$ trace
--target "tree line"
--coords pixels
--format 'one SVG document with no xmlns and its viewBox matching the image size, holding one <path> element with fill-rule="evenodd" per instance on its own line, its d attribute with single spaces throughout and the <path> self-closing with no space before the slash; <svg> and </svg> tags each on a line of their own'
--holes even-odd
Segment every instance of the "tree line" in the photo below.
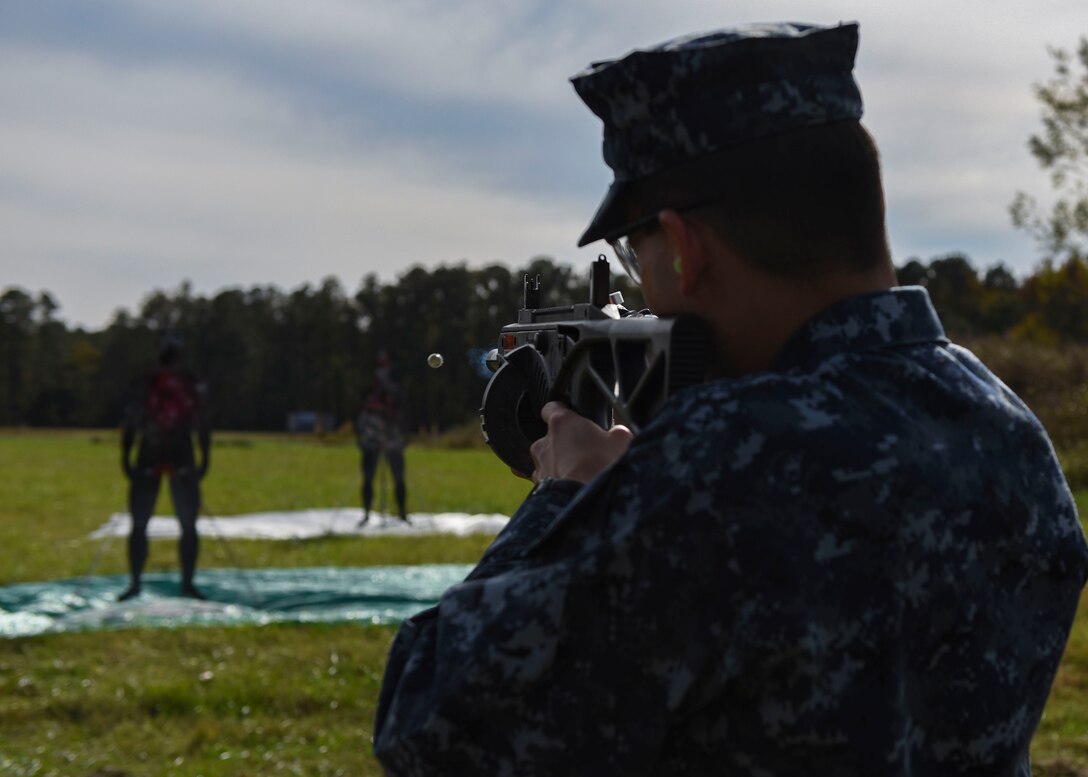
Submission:
<svg viewBox="0 0 1088 777">
<path fill-rule="evenodd" d="M 588 300 L 588 273 L 541 256 L 517 271 L 497 264 L 473 270 L 463 264 L 426 269 L 417 265 L 388 284 L 369 274 L 351 295 L 333 278 L 285 292 L 270 286 L 225 289 L 211 296 L 195 295 L 189 285 L 148 294 L 135 313 L 119 310 L 107 327 L 97 331 L 69 327 L 57 317 L 58 304 L 49 293 L 9 288 L 0 293 L 0 425 L 107 427 L 118 425 L 134 381 L 154 366 L 158 344 L 164 336 L 179 336 L 184 344 L 184 362 L 206 383 L 213 426 L 220 429 L 283 430 L 289 412 L 310 411 L 331 414 L 339 425 L 353 418 L 373 377 L 378 352 L 385 349 L 404 394 L 411 429 L 441 431 L 473 420 L 489 375 L 482 362 L 485 352 L 495 346 L 500 327 L 517 319 L 525 274 L 543 278 L 544 306 Z M 1074 255 L 1058 265 L 1048 261 L 1021 281 L 1001 264 L 979 272 L 965 255 L 951 254 L 924 261 L 914 258 L 898 268 L 901 283 L 926 286 L 950 334 L 961 337 L 995 335 L 1046 346 L 1088 342 L 1088 262 Z M 614 272 L 611 286 L 623 292 L 630 307 L 642 306 L 638 291 Z M 429 353 L 443 354 L 444 366 L 435 370 L 426 365 Z"/>
<path fill-rule="evenodd" d="M 183 342 L 183 363 L 205 383 L 213 426 L 220 429 L 283 430 L 289 413 L 303 411 L 331 414 L 338 425 L 354 418 L 372 381 L 379 351 L 388 353 L 394 377 L 404 394 L 410 428 L 440 431 L 467 422 L 477 411 L 489 375 L 482 358 L 497 343 L 499 328 L 516 320 L 526 275 L 541 276 L 544 306 L 588 301 L 588 274 L 540 256 L 516 271 L 498 264 L 470 270 L 465 264 L 427 269 L 416 266 L 388 284 L 369 274 L 352 295 L 334 278 L 286 292 L 270 286 L 226 289 L 210 296 L 194 294 L 188 282 L 173 291 L 156 290 L 144 299 L 135 313 L 120 309 L 104 330 L 70 329 L 57 315 L 58 304 L 50 293 L 8 287 L 0 295 L 0 426 L 112 427 L 119 423 L 135 381 L 155 366 L 158 344 L 167 336 Z M 641 306 L 641 297 L 624 278 L 614 273 L 612 288 L 622 291 L 629 302 Z M 429 353 L 442 353 L 445 363 L 437 370 L 426 365 Z"/>
</svg>

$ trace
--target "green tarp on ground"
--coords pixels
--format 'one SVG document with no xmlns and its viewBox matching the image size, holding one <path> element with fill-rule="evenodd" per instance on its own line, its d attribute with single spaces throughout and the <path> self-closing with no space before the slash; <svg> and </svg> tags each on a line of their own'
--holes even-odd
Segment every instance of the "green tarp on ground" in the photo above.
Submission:
<svg viewBox="0 0 1088 777">
<path fill-rule="evenodd" d="M 436 603 L 446 588 L 463 580 L 472 567 L 468 565 L 425 565 L 417 566 L 350 568 L 234 569 L 198 570 L 196 583 L 208 600 L 202 601 L 180 597 L 177 572 L 144 575 L 141 596 L 127 602 L 116 602 L 117 595 L 127 587 L 128 576 L 102 576 L 0 586 L 0 637 L 17 637 L 60 632 L 145 626 L 164 627 L 295 622 L 306 623 L 351 621 L 369 624 L 394 624 Z"/>
</svg>

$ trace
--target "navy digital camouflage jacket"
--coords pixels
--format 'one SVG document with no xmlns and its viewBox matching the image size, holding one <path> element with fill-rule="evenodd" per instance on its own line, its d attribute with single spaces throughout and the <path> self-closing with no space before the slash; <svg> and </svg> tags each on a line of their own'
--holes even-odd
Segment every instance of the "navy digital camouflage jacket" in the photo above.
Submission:
<svg viewBox="0 0 1088 777">
<path fill-rule="evenodd" d="M 790 340 L 769 372 L 697 386 L 675 396 L 614 466 L 585 487 L 564 482 L 532 493 L 466 581 L 447 590 L 438 605 L 403 624 L 390 655 L 377 713 L 374 752 L 391 775 L 954 775 L 1029 775 L 1028 748 L 1061 656 L 1085 579 L 1088 554 L 1073 502 L 1045 432 L 1031 412 L 969 352 L 949 343 L 923 289 L 903 288 L 839 302 L 809 322 Z"/>
</svg>

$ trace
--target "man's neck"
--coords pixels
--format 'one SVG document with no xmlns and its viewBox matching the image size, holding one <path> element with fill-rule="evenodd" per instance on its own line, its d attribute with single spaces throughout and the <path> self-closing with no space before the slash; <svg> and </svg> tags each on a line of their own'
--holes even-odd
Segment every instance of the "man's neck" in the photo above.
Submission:
<svg viewBox="0 0 1088 777">
<path fill-rule="evenodd" d="M 727 295 L 728 302 L 713 307 L 706 317 L 714 332 L 721 362 L 714 371 L 721 376 L 735 377 L 767 370 L 788 340 L 807 322 L 832 304 L 854 296 L 887 290 L 897 284 L 894 272 L 889 263 L 866 273 L 843 273 L 802 281 L 783 280 L 755 272 L 751 273 Z"/>
</svg>

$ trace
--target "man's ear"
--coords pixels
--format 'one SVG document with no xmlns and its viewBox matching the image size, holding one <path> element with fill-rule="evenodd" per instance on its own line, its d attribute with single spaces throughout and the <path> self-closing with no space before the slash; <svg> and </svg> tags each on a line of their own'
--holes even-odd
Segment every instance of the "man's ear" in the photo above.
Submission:
<svg viewBox="0 0 1088 777">
<path fill-rule="evenodd" d="M 694 294 L 698 281 L 706 269 L 708 256 L 707 247 L 701 235 L 692 222 L 675 210 L 666 209 L 659 213 L 659 223 L 670 245 L 675 264 L 680 276 L 680 293 L 688 298 Z"/>
</svg>

